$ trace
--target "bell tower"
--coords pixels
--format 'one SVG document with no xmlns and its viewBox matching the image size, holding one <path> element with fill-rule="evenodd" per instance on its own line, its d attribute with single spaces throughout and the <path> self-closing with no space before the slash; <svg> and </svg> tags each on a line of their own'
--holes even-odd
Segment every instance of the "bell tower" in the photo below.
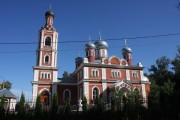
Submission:
<svg viewBox="0 0 180 120">
<path fill-rule="evenodd" d="M 34 77 L 32 84 L 33 89 L 32 102 L 34 102 L 35 103 L 37 95 L 40 95 L 41 97 L 41 102 L 42 102 L 48 105 L 49 104 L 51 103 L 51 99 L 53 95 L 53 94 L 57 92 L 57 84 L 56 86 L 58 70 L 57 65 L 57 56 L 58 38 L 58 34 L 53 26 L 54 14 L 52 10 L 50 10 L 45 13 L 45 25 L 40 29 L 39 34 L 39 40 L 37 49 L 36 54 L 37 55 L 36 66 L 33 67 Z"/>
</svg>

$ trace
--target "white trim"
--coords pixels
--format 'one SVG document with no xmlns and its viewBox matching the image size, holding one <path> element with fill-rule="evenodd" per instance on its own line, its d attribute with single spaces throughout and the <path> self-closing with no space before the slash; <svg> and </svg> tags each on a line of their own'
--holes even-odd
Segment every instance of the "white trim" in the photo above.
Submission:
<svg viewBox="0 0 180 120">
<path fill-rule="evenodd" d="M 140 71 L 140 75 L 141 81 L 143 80 L 144 76 L 144 72 L 142 71 Z"/>
<path fill-rule="evenodd" d="M 52 54 L 51 57 L 52 55 L 51 66 L 55 67 L 54 63 L 55 61 L 54 60 L 55 56 L 55 52 L 53 51 L 52 50 Z"/>
<path fill-rule="evenodd" d="M 57 76 L 58 72 L 57 71 L 53 71 L 53 79 L 52 77 L 53 81 L 53 82 L 57 82 Z"/>
<path fill-rule="evenodd" d="M 41 47 L 39 49 L 39 44 L 38 46 L 39 50 L 41 48 L 42 49 L 43 48 L 44 38 L 43 39 L 44 35 L 44 30 L 41 31 L 41 36 L 40 43 L 39 43 Z"/>
<path fill-rule="evenodd" d="M 133 90 L 134 92 L 135 88 L 136 90 L 137 88 L 140 93 L 140 89 L 137 87 L 134 87 Z"/>
<path fill-rule="evenodd" d="M 84 67 L 83 70 L 84 68 L 83 72 L 84 70 L 84 79 L 89 79 L 88 67 Z"/>
<path fill-rule="evenodd" d="M 65 92 L 68 91 L 69 93 L 69 99 L 71 102 L 71 91 L 69 89 L 65 89 L 63 92 L 63 102 L 65 102 Z"/>
<path fill-rule="evenodd" d="M 106 92 L 107 87 L 107 83 L 102 83 L 103 95 L 103 100 L 106 101 L 107 101 L 107 90 Z"/>
<path fill-rule="evenodd" d="M 126 65 L 124 66 L 128 66 L 128 63 L 126 59 L 121 59 L 120 61 L 120 65 L 122 65 L 122 62 L 125 61 Z"/>
<path fill-rule="evenodd" d="M 49 95 L 49 105 L 51 102 L 51 91 L 50 93 L 49 89 L 45 88 L 42 88 L 38 93 L 39 96 L 43 91 L 47 91 Z"/>
<path fill-rule="evenodd" d="M 121 78 L 121 71 L 117 69 L 112 69 L 111 72 L 111 77 L 114 78 Z"/>
<path fill-rule="evenodd" d="M 120 82 L 119 80 L 116 84 L 115 82 L 115 88 L 119 86 L 119 90 L 124 87 L 128 89 L 130 91 L 132 87 L 130 87 L 132 86 L 126 83 L 122 80 Z M 122 87 L 121 85 L 122 83 Z"/>
<path fill-rule="evenodd" d="M 41 50 L 39 55 L 40 57 L 39 62 L 39 66 L 42 66 L 42 50 Z"/>
<path fill-rule="evenodd" d="M 84 82 L 83 89 L 84 95 L 87 99 L 87 103 L 89 103 L 89 82 Z"/>
<path fill-rule="evenodd" d="M 126 71 L 126 80 L 130 80 L 130 73 L 129 72 L 131 71 L 127 70 Z"/>
<path fill-rule="evenodd" d="M 111 63 L 111 60 L 114 58 L 116 58 L 119 62 L 118 66 L 119 65 L 121 64 L 121 60 L 117 57 L 115 56 L 111 56 L 109 59 L 109 63 Z"/>
<path fill-rule="evenodd" d="M 45 56 L 44 54 L 44 64 L 49 64 L 51 60 L 50 61 L 50 57 L 47 53 Z M 48 57 L 48 63 L 46 63 L 46 59 L 45 61 L 46 57 Z"/>
<path fill-rule="evenodd" d="M 49 46 L 49 45 L 45 45 L 46 41 L 46 38 L 49 37 L 50 37 L 51 41 L 50 40 L 50 46 L 52 46 L 53 40 L 52 42 L 52 37 L 48 35 L 46 36 L 44 36 L 44 41 L 43 46 Z"/>
<path fill-rule="evenodd" d="M 143 101 L 144 99 L 146 103 L 146 93 L 145 84 L 141 84 L 142 89 L 142 93 Z"/>
<path fill-rule="evenodd" d="M 32 98 L 32 102 L 35 103 L 36 102 L 37 94 L 37 87 L 38 85 L 37 84 L 33 84 L 33 88 L 32 93 L 33 91 Z"/>
<path fill-rule="evenodd" d="M 50 97 L 51 95 L 51 91 L 50 93 L 49 89 L 45 88 L 43 88 L 37 93 L 40 94 L 44 91 L 47 91 Z"/>
<path fill-rule="evenodd" d="M 99 77 L 99 69 L 95 68 L 92 68 L 91 71 L 91 77 Z"/>
<path fill-rule="evenodd" d="M 137 79 L 138 77 L 138 71 L 132 71 L 132 77 L 133 79 Z"/>
<path fill-rule="evenodd" d="M 34 81 L 38 81 L 38 79 L 39 73 L 38 75 L 39 71 L 40 70 L 34 70 Z"/>
<path fill-rule="evenodd" d="M 102 68 L 102 79 L 106 79 L 106 68 Z"/>
<path fill-rule="evenodd" d="M 92 100 L 94 100 L 93 97 L 93 89 L 96 88 L 98 89 L 98 97 L 97 95 L 98 99 L 100 94 L 100 90 L 97 86 L 93 86 L 91 92 L 92 90 L 92 95 L 91 93 L 92 97 L 91 95 Z"/>
</svg>

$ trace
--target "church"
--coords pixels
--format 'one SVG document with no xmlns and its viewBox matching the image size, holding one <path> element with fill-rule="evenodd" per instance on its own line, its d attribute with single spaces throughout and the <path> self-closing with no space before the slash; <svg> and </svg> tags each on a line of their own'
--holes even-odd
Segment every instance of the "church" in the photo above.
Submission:
<svg viewBox="0 0 180 120">
<path fill-rule="evenodd" d="M 41 102 L 47 105 L 51 104 L 53 95 L 55 92 L 58 96 L 58 101 L 59 105 L 63 105 L 67 99 L 70 100 L 71 104 L 77 104 L 79 99 L 87 98 L 87 103 L 92 104 L 95 99 L 100 98 L 105 102 L 108 103 L 110 102 L 114 91 L 117 88 L 127 93 L 132 90 L 138 90 L 143 99 L 144 103 L 147 103 L 148 93 L 150 90 L 150 83 L 147 77 L 145 77 L 143 72 L 144 66 L 140 63 L 135 64 L 137 65 L 133 65 L 132 58 L 132 50 L 127 45 L 122 49 L 122 53 L 123 59 L 115 56 L 108 56 L 108 43 L 100 37 L 94 44 L 90 41 L 85 44 L 84 52 L 86 53 L 85 58 L 79 57 L 75 58 L 75 62 L 72 61 L 76 66 L 74 71 L 68 79 L 59 79 L 58 76 L 57 60 L 58 46 L 58 33 L 53 25 L 55 15 L 51 9 L 45 13 L 45 22 L 44 26 L 40 29 L 39 34 L 38 41 L 38 45 L 36 53 L 36 64 L 33 68 L 34 77 L 32 83 L 32 102 L 35 103 L 38 94 L 39 96 L 40 94 Z"/>
</svg>

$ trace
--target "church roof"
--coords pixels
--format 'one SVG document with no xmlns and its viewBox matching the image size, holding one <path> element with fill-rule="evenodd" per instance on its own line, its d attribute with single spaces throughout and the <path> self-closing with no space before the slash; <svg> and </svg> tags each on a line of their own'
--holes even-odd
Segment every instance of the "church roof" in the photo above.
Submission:
<svg viewBox="0 0 180 120">
<path fill-rule="evenodd" d="M 0 91 L 0 96 L 1 98 L 4 94 L 6 98 L 16 98 L 16 96 L 9 90 L 5 88 L 1 90 Z"/>
</svg>

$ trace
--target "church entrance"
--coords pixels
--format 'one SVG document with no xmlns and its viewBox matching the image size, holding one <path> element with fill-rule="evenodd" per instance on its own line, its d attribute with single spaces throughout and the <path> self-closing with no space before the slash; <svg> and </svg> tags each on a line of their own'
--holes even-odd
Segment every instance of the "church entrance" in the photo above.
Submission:
<svg viewBox="0 0 180 120">
<path fill-rule="evenodd" d="M 49 104 L 49 93 L 47 91 L 43 91 L 41 94 L 40 99 L 41 97 L 41 102 L 43 107 L 47 107 Z"/>
</svg>

